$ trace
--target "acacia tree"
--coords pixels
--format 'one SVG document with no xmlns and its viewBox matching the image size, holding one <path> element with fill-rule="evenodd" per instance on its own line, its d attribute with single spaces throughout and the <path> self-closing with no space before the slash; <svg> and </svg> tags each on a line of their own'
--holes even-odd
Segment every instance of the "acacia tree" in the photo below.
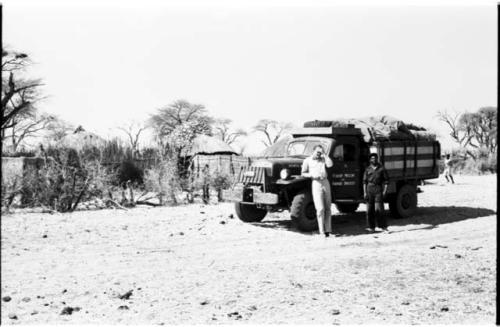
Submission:
<svg viewBox="0 0 500 327">
<path fill-rule="evenodd" d="M 475 159 L 480 151 L 485 151 L 490 154 L 496 153 L 497 149 L 497 108 L 493 107 L 484 107 L 475 112 L 459 112 L 449 113 L 447 110 L 437 112 L 437 118 L 446 124 L 450 131 L 450 135 L 454 141 L 466 151 L 468 155 Z"/>
<path fill-rule="evenodd" d="M 245 136 L 248 134 L 242 129 L 233 130 L 230 126 L 233 120 L 222 118 L 218 118 L 220 119 L 215 119 L 214 126 L 215 133 L 214 134 L 221 138 L 222 141 L 229 145 L 233 144 L 239 137 Z"/>
<path fill-rule="evenodd" d="M 178 100 L 164 107 L 160 108 L 156 114 L 151 115 L 149 122 L 155 133 L 156 137 L 160 140 L 167 136 L 179 126 L 185 123 L 192 122 L 198 122 L 197 126 L 202 127 L 204 133 L 211 134 L 211 126 L 213 122 L 213 118 L 209 117 L 206 108 L 200 104 L 192 104 L 185 100 Z"/>
<path fill-rule="evenodd" d="M 468 114 L 466 116 L 466 120 L 464 124 L 470 125 L 473 133 L 474 137 L 473 143 L 476 143 L 478 148 L 486 149 L 490 154 L 496 153 L 497 149 L 497 116 L 498 112 L 496 107 L 484 107 L 479 109 L 476 113 Z"/>
<path fill-rule="evenodd" d="M 279 122 L 275 120 L 263 119 L 264 120 L 259 120 L 257 124 L 253 128 L 254 131 L 264 134 L 264 139 L 260 140 L 268 147 L 272 145 L 277 142 L 280 138 L 290 131 L 293 126 L 291 123 Z"/>
<path fill-rule="evenodd" d="M 52 118 L 46 127 L 46 131 L 45 135 L 46 141 L 57 143 L 64 139 L 68 135 L 72 133 L 76 129 L 74 125 L 54 115 L 53 114 Z"/>
<path fill-rule="evenodd" d="M 1 67 L 2 73 L 1 114 L 1 131 L 2 145 L 6 135 L 7 129 L 17 127 L 18 132 L 21 126 L 17 126 L 22 122 L 29 118 L 34 118 L 36 113 L 35 105 L 42 99 L 40 89 L 43 84 L 40 79 L 30 79 L 23 75 L 32 63 L 27 54 L 6 50 L 2 50 L 2 63 Z"/>
<path fill-rule="evenodd" d="M 174 189 L 185 188 L 188 182 L 187 173 L 187 164 L 186 157 L 182 155 L 183 151 L 191 146 L 193 141 L 196 136 L 202 134 L 211 135 L 213 119 L 208 114 L 204 106 L 199 104 L 192 104 L 185 100 L 178 100 L 165 107 L 158 109 L 158 112 L 150 117 L 149 123 L 153 130 L 162 160 L 155 172 L 152 172 L 148 178 L 150 185 L 155 185 L 155 189 L 157 190 L 161 201 L 162 196 L 168 193 L 171 200 L 175 203 Z"/>
</svg>

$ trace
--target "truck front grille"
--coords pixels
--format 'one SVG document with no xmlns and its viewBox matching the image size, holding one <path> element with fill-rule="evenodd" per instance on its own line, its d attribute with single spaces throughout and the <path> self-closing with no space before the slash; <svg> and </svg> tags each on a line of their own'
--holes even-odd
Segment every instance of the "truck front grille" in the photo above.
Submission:
<svg viewBox="0 0 500 327">
<path fill-rule="evenodd" d="M 244 167 L 240 172 L 237 179 L 237 182 L 247 184 L 254 184 L 265 185 L 265 168 L 259 167 Z"/>
</svg>

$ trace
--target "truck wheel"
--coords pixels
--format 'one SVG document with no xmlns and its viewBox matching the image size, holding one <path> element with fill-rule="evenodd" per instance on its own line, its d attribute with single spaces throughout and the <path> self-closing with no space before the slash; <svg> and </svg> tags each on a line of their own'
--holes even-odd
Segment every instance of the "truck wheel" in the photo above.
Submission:
<svg viewBox="0 0 500 327">
<path fill-rule="evenodd" d="M 298 226 L 299 230 L 304 231 L 313 231 L 318 229 L 317 219 L 316 215 L 316 211 L 312 197 L 310 192 L 297 194 L 293 199 L 290 211 L 291 213 L 291 218 Z"/>
<path fill-rule="evenodd" d="M 342 213 L 353 213 L 358 209 L 359 205 L 358 203 L 337 203 L 335 205 L 338 211 Z"/>
<path fill-rule="evenodd" d="M 389 200 L 389 206 L 391 214 L 396 218 L 405 218 L 409 217 L 415 213 L 417 206 L 417 198 L 416 187 L 412 185 L 406 184 L 399 189 L 396 195 Z"/>
<path fill-rule="evenodd" d="M 243 204 L 239 202 L 235 202 L 235 210 L 237 215 L 241 221 L 248 222 L 259 222 L 263 220 L 267 213 L 268 212 L 264 209 L 257 208 L 256 205 L 247 204 Z"/>
</svg>

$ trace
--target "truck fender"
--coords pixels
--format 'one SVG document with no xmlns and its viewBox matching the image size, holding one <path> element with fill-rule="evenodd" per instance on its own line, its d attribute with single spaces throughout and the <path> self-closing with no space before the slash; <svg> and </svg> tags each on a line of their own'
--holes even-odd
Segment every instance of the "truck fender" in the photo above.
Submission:
<svg viewBox="0 0 500 327">
<path fill-rule="evenodd" d="M 281 191 L 285 198 L 288 206 L 290 207 L 294 197 L 296 194 L 303 190 L 311 190 L 311 179 L 304 177 L 300 177 L 288 180 L 284 180 L 280 179 L 275 183 L 280 186 Z"/>
</svg>

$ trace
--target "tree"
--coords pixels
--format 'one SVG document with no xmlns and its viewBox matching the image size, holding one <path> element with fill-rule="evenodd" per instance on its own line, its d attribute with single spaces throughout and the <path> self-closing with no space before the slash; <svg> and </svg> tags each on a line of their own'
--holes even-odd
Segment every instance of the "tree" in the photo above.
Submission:
<svg viewBox="0 0 500 327">
<path fill-rule="evenodd" d="M 118 127 L 118 129 L 122 131 L 127 135 L 132 151 L 133 154 L 137 153 L 138 149 L 139 141 L 141 133 L 147 128 L 147 127 L 140 123 L 133 121 L 127 124 L 123 127 Z"/>
<path fill-rule="evenodd" d="M 14 127 L 28 118 L 34 119 L 36 112 L 35 104 L 42 99 L 40 88 L 43 85 L 40 79 L 32 79 L 26 78 L 23 74 L 32 63 L 27 54 L 11 51 L 2 50 L 2 85 L 1 108 L 1 131 L 2 145 L 6 135 L 6 130 Z M 22 126 L 18 126 L 17 128 L 18 132 Z"/>
<path fill-rule="evenodd" d="M 166 136 L 170 134 L 175 128 L 185 123 L 192 122 L 197 122 L 196 127 L 198 132 L 204 134 L 211 134 L 211 126 L 213 122 L 213 118 L 209 117 L 204 106 L 199 104 L 192 104 L 185 100 L 178 100 L 160 109 L 159 108 L 157 113 L 152 115 L 149 120 L 150 125 L 153 129 L 158 140 L 162 140 Z"/>
<path fill-rule="evenodd" d="M 480 148 L 486 149 L 490 154 L 496 153 L 497 149 L 497 119 L 498 111 L 496 107 L 483 107 L 478 110 L 472 117 L 472 128 L 475 140 Z"/>
<path fill-rule="evenodd" d="M 230 127 L 232 120 L 223 118 L 220 118 L 215 120 L 214 124 L 214 128 L 215 132 L 214 134 L 221 138 L 226 144 L 230 145 L 236 141 L 239 137 L 248 135 L 243 129 L 232 130 Z"/>
<path fill-rule="evenodd" d="M 259 120 L 257 124 L 253 128 L 254 131 L 264 134 L 264 140 L 260 140 L 268 147 L 275 143 L 290 130 L 294 126 L 290 123 L 280 122 L 274 120 L 264 119 L 263 120 Z"/>
<path fill-rule="evenodd" d="M 35 112 L 27 117 L 17 116 L 13 118 L 12 122 L 12 126 L 8 129 L 9 133 L 9 137 L 11 141 L 11 148 L 12 152 L 16 152 L 19 146 L 23 143 L 29 138 L 33 138 L 39 136 L 41 132 L 45 131 L 47 128 L 55 118 L 54 116 L 45 113 L 39 114 Z"/>
<path fill-rule="evenodd" d="M 493 155 L 497 150 L 497 108 L 493 107 L 484 107 L 475 112 L 456 112 L 452 114 L 447 111 L 438 111 L 437 118 L 446 124 L 450 131 L 450 135 L 461 147 L 465 149 L 467 154 L 475 159 L 480 151 L 485 151 Z"/>
<path fill-rule="evenodd" d="M 50 142 L 58 143 L 62 140 L 68 135 L 72 133 L 76 129 L 74 125 L 54 115 L 53 115 L 51 120 L 46 127 L 46 131 L 45 136 L 46 140 Z"/>
<path fill-rule="evenodd" d="M 442 111 L 438 111 L 437 118 L 441 121 L 445 123 L 450 130 L 450 135 L 460 146 L 464 148 L 468 146 L 472 137 L 469 130 L 463 128 L 463 121 L 461 121 L 461 117 L 463 113 L 456 112 L 450 113 L 446 110 Z"/>
</svg>

